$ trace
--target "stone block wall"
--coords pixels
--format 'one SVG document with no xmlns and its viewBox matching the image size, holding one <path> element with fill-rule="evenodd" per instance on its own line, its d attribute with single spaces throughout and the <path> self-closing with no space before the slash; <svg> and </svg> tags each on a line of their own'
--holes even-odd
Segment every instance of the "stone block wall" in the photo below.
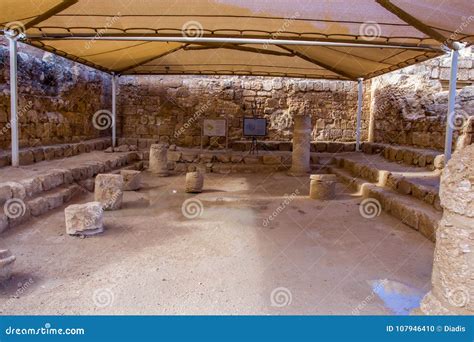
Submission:
<svg viewBox="0 0 474 342">
<path fill-rule="evenodd" d="M 355 119 L 357 107 L 357 84 L 352 82 L 253 77 L 221 76 L 131 76 L 120 78 L 119 115 L 118 125 L 121 129 L 121 135 L 126 138 L 150 139 L 190 147 L 200 145 L 201 125 L 204 118 L 228 118 L 228 131 L 230 143 L 242 139 L 242 117 L 256 115 L 269 120 L 267 140 L 291 141 L 292 136 L 293 116 L 299 114 L 311 114 L 313 127 L 312 138 L 316 141 L 355 141 Z M 204 146 L 224 147 L 225 138 L 204 138 Z M 362 137 L 367 135 L 369 101 L 365 101 L 366 108 L 362 123 Z"/>
<path fill-rule="evenodd" d="M 19 43 L 18 50 L 18 79 L 19 105 L 18 109 L 20 137 L 20 147 L 27 147 L 65 143 L 77 142 L 110 134 L 110 130 L 101 131 L 94 128 L 92 122 L 93 113 L 102 109 L 110 109 L 110 76 L 90 68 L 29 46 Z M 0 38 L 0 151 L 9 149 L 11 136 L 10 127 L 10 102 L 9 57 L 7 41 Z"/>
<path fill-rule="evenodd" d="M 374 142 L 404 145 L 440 150 L 444 149 L 448 102 L 447 80 L 449 76 L 450 56 L 443 56 L 423 63 L 396 71 L 367 81 L 372 92 L 370 109 L 374 118 Z M 454 129 L 453 140 L 453 146 L 466 128 L 470 119 L 474 114 L 474 73 L 473 64 L 474 56 L 470 49 L 462 54 L 459 61 L 458 88 L 456 99 L 455 114 L 456 119 L 451 121 Z"/>
</svg>

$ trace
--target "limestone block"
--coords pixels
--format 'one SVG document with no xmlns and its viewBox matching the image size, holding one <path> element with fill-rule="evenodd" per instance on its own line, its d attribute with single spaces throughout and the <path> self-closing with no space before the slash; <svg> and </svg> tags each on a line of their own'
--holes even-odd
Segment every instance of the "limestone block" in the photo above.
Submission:
<svg viewBox="0 0 474 342">
<path fill-rule="evenodd" d="M 263 164 L 270 165 L 277 165 L 281 164 L 282 158 L 281 160 L 281 156 L 275 155 L 263 155 Z"/>
<path fill-rule="evenodd" d="M 335 198 L 335 189 L 337 177 L 335 175 L 325 174 L 320 174 L 322 175 L 316 174 L 318 175 L 310 175 L 310 193 L 309 197 L 312 199 L 323 200 L 330 200 Z"/>
<path fill-rule="evenodd" d="M 202 192 L 204 181 L 204 176 L 202 172 L 198 171 L 194 172 L 188 172 L 186 175 L 186 186 L 185 191 L 188 193 L 197 193 Z"/>
<path fill-rule="evenodd" d="M 193 153 L 183 153 L 181 158 L 182 158 L 183 161 L 188 162 L 197 162 L 197 154 Z"/>
<path fill-rule="evenodd" d="M 182 153 L 178 151 L 172 150 L 174 151 L 170 151 L 170 149 L 167 153 L 167 157 L 169 161 L 178 162 L 180 161 Z"/>
<path fill-rule="evenodd" d="M 132 191 L 139 190 L 141 186 L 141 172 L 136 170 L 121 170 L 120 174 L 123 178 L 124 184 L 123 190 L 126 191 Z"/>
<path fill-rule="evenodd" d="M 83 204 L 79 204 L 71 205 L 65 208 L 65 214 L 66 232 L 70 235 L 92 235 L 100 233 L 104 231 L 103 220 L 103 203 L 95 201 Z"/>
<path fill-rule="evenodd" d="M 214 159 L 214 155 L 209 153 L 202 153 L 204 154 L 200 154 L 199 158 L 201 163 L 209 163 L 213 161 Z"/>
<path fill-rule="evenodd" d="M 224 154 L 217 154 L 217 156 L 216 157 L 218 162 L 225 163 L 229 163 L 231 159 L 230 155 Z"/>
<path fill-rule="evenodd" d="M 44 197 L 38 197 L 27 202 L 27 204 L 30 209 L 31 215 L 34 216 L 39 216 L 45 213 L 49 210 L 48 203 L 45 199 Z"/>
<path fill-rule="evenodd" d="M 24 187 L 26 194 L 27 197 L 31 197 L 43 191 L 42 186 L 41 180 L 39 178 L 35 177 L 36 178 L 31 178 L 20 180 L 19 183 Z"/>
<path fill-rule="evenodd" d="M 410 181 L 409 183 L 405 178 L 401 179 L 397 186 L 397 190 L 401 193 L 407 195 L 409 195 L 412 191 L 412 187 Z"/>
<path fill-rule="evenodd" d="M 169 174 L 168 168 L 167 151 L 167 145 L 163 144 L 153 144 L 150 148 L 150 155 L 149 168 L 151 172 L 161 177 L 168 176 Z"/>
<path fill-rule="evenodd" d="M 2 282 L 9 279 L 11 276 L 13 269 L 13 265 L 16 259 L 8 249 L 4 249 L 0 250 L 0 282 Z"/>
<path fill-rule="evenodd" d="M 60 206 L 63 204 L 63 194 L 59 191 L 43 196 L 48 205 L 48 209 L 51 210 Z"/>
<path fill-rule="evenodd" d="M 19 154 L 19 161 L 20 165 L 29 165 L 34 163 L 35 161 L 34 155 L 32 151 L 31 150 L 27 150 L 25 151 L 20 151 Z"/>
<path fill-rule="evenodd" d="M 119 146 L 114 149 L 115 152 L 129 152 L 130 150 L 128 145 L 127 145 L 124 144 Z"/>
<path fill-rule="evenodd" d="M 444 167 L 445 162 L 444 159 L 444 155 L 437 155 L 434 159 L 434 160 L 433 164 L 436 169 L 443 169 Z"/>
<path fill-rule="evenodd" d="M 100 202 L 105 210 L 115 210 L 120 209 L 122 203 L 124 182 L 122 175 L 110 174 L 98 174 L 95 179 L 95 188 L 94 195 L 95 201 Z"/>
<path fill-rule="evenodd" d="M 64 179 L 62 173 L 58 171 L 51 171 L 46 174 L 42 175 L 38 177 L 41 182 L 43 191 L 47 191 L 56 187 L 63 184 Z"/>
<path fill-rule="evenodd" d="M 247 164 L 259 164 L 261 159 L 260 157 L 256 156 L 248 156 L 244 157 L 244 163 Z"/>
</svg>

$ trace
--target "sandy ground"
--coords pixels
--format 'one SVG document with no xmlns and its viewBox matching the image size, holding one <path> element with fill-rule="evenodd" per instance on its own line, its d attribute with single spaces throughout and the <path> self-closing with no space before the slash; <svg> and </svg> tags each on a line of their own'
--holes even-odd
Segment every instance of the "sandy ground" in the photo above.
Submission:
<svg viewBox="0 0 474 342">
<path fill-rule="evenodd" d="M 2 314 L 385 314 L 406 313 L 429 290 L 434 245 L 420 234 L 384 213 L 373 219 L 363 218 L 359 212 L 360 198 L 354 197 L 339 183 L 337 200 L 323 202 L 308 199 L 309 178 L 288 177 L 284 173 L 232 175 L 206 174 L 205 192 L 197 195 L 184 193 L 184 176 L 158 178 L 144 171 L 143 189 L 137 192 L 126 192 L 123 210 L 105 213 L 106 232 L 100 235 L 83 239 L 65 235 L 63 207 L 0 235 L 0 247 L 9 248 L 17 257 L 13 278 L 0 286 L 0 309 Z M 90 193 L 79 202 L 93 200 Z"/>
</svg>

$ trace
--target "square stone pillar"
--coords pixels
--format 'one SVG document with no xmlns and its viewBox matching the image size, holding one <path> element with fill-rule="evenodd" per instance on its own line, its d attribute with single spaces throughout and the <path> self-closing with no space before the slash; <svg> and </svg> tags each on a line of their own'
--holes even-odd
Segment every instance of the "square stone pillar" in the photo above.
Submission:
<svg viewBox="0 0 474 342">
<path fill-rule="evenodd" d="M 311 122 L 311 117 L 308 115 L 295 115 L 294 118 L 293 143 L 292 160 L 292 164 L 291 168 L 288 173 L 289 175 L 298 176 L 304 176 L 311 172 L 310 161 L 310 157 L 311 129 L 312 131 Z"/>
</svg>

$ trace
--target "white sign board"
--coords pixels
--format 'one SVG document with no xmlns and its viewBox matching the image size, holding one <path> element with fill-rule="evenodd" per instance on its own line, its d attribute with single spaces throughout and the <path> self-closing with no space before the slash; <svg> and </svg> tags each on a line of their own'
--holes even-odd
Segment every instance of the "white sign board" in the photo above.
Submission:
<svg viewBox="0 0 474 342">
<path fill-rule="evenodd" d="M 203 122 L 203 135 L 206 136 L 226 136 L 226 120 L 224 119 L 205 119 Z"/>
</svg>

